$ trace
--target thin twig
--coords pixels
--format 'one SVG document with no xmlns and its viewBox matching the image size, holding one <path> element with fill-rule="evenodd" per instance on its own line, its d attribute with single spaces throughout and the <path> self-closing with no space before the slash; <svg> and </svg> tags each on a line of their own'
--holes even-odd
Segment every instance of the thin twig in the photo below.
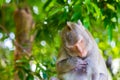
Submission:
<svg viewBox="0 0 120 80">
<path fill-rule="evenodd" d="M 0 24 L 0 28 L 6 33 L 7 33 L 7 36 L 9 36 L 9 33 L 5 27 Z"/>
<path fill-rule="evenodd" d="M 25 49 L 23 48 L 25 47 L 21 47 L 23 46 L 18 43 L 17 42 L 17 41 L 12 39 L 9 35 L 10 33 L 5 27 L 0 24 L 0 28 L 6 33 L 7 33 L 7 36 L 11 39 L 9 40 L 13 41 L 13 45 L 14 44 L 18 47 L 22 49 L 22 51 L 28 54 L 30 53 Z"/>
</svg>

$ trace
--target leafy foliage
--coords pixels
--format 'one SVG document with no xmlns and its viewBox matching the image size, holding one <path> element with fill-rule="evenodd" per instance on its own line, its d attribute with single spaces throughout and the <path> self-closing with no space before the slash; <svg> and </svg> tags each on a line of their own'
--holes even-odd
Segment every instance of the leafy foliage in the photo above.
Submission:
<svg viewBox="0 0 120 80">
<path fill-rule="evenodd" d="M 13 47 L 8 49 L 8 48 L 4 46 L 4 43 L 6 39 L 11 38 L 11 36 L 7 35 L 11 32 L 15 33 L 15 27 L 13 18 L 14 12 L 14 10 L 18 7 L 20 7 L 29 6 L 33 15 L 34 20 L 36 24 L 35 26 L 35 30 L 30 32 L 34 34 L 36 34 L 33 45 L 32 56 L 30 59 L 26 58 L 26 57 L 19 61 L 17 62 L 22 62 L 22 64 L 17 66 L 21 67 L 20 68 L 19 73 L 21 80 L 34 80 L 34 78 L 47 80 L 52 76 L 56 76 L 55 64 L 56 60 L 56 56 L 57 56 L 60 45 L 60 33 L 61 29 L 65 26 L 67 21 L 71 21 L 75 22 L 79 19 L 82 21 L 84 26 L 91 32 L 99 46 L 101 52 L 105 58 L 106 59 L 110 56 L 114 57 L 113 58 L 113 59 L 120 58 L 120 49 L 119 51 L 120 43 L 120 37 L 119 39 L 120 33 L 120 1 L 118 0 L 112 0 L 114 1 L 108 0 L 33 0 L 0 0 L 0 64 L 0 69 L 1 71 L 0 80 L 13 80 L 14 64 L 13 52 L 14 48 Z M 114 75 L 114 80 L 117 80 L 120 76 L 120 71 L 118 74 Z M 32 70 L 32 66 L 34 66 L 35 70 Z M 24 78 L 24 74 L 28 75 L 26 76 L 28 77 Z M 4 27 L 5 29 L 2 28 Z"/>
</svg>

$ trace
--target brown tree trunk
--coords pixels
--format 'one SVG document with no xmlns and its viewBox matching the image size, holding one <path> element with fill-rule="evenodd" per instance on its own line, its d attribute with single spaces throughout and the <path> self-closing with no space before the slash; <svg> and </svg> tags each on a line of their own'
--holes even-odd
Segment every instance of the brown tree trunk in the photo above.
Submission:
<svg viewBox="0 0 120 80">
<path fill-rule="evenodd" d="M 32 41 L 33 41 L 31 33 L 31 29 L 32 29 L 34 23 L 33 20 L 32 16 L 30 12 L 30 9 L 27 7 L 23 8 L 18 8 L 14 13 L 14 17 L 16 29 L 16 34 L 15 32 L 16 37 L 15 44 L 15 51 L 14 53 L 15 65 L 14 65 L 15 67 L 14 80 L 20 80 L 19 74 L 18 76 L 19 70 L 20 70 L 18 65 L 22 65 L 23 64 L 19 62 L 19 64 L 17 61 L 22 59 L 22 58 L 26 56 L 28 59 L 31 55 Z M 24 80 L 25 78 L 25 74 L 23 78 Z"/>
</svg>

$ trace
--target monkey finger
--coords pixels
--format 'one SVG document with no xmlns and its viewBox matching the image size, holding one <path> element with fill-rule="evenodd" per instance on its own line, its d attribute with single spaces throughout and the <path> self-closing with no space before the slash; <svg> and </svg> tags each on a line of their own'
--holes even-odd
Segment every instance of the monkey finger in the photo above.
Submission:
<svg viewBox="0 0 120 80">
<path fill-rule="evenodd" d="M 86 62 L 83 62 L 84 65 L 88 65 L 88 62 L 84 61 Z"/>
<path fill-rule="evenodd" d="M 74 70 L 74 71 L 78 71 L 80 69 L 76 67 Z"/>
</svg>

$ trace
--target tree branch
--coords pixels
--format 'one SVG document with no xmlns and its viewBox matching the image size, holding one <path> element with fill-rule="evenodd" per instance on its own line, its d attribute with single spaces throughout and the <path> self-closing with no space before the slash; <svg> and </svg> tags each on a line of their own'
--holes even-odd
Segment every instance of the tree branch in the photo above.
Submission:
<svg viewBox="0 0 120 80">
<path fill-rule="evenodd" d="M 21 44 L 20 46 L 20 44 L 15 41 L 17 40 L 14 40 L 9 36 L 10 32 L 3 26 L 0 24 L 0 28 L 6 33 L 7 33 L 7 35 L 13 43 L 15 45 L 20 48 L 21 48 L 21 49 L 24 53 L 28 53 L 26 55 L 29 56 L 29 55 L 27 55 L 29 52 L 25 49 L 24 50 L 24 46 L 23 48 Z"/>
</svg>

